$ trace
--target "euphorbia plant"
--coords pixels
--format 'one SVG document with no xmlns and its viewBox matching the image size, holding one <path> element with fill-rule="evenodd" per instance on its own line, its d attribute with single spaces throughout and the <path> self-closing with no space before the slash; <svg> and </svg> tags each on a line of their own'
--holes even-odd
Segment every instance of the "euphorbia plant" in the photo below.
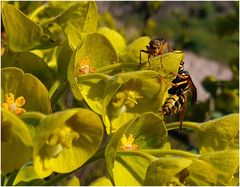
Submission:
<svg viewBox="0 0 240 187">
<path fill-rule="evenodd" d="M 1 143 L 2 147 L 2 185 L 80 185 L 78 176 L 82 177 L 81 171 L 96 161 L 104 160 L 105 166 L 101 175 L 96 181 L 90 181 L 92 185 L 236 185 L 238 181 L 238 114 L 232 114 L 206 123 L 183 122 L 183 128 L 194 130 L 199 141 L 195 152 L 175 149 L 169 140 L 168 131 L 178 128 L 179 122 L 166 124 L 163 116 L 159 112 L 163 103 L 168 96 L 168 90 L 178 70 L 180 62 L 184 59 L 184 53 L 180 51 L 174 51 L 150 59 L 151 67 L 147 61 L 147 55 L 142 57 L 143 63 L 138 71 L 139 53 L 151 40 L 148 36 L 141 37 L 128 44 L 118 32 L 109 28 L 97 28 L 98 16 L 96 2 L 46 2 L 27 15 L 11 4 L 3 3 L 2 15 L 4 27 L 7 35 L 7 46 L 3 46 L 2 65 L 1 75 L 2 79 L 1 91 L 2 121 L 1 127 L 2 137 Z M 32 1 L 29 5 L 36 3 Z"/>
</svg>

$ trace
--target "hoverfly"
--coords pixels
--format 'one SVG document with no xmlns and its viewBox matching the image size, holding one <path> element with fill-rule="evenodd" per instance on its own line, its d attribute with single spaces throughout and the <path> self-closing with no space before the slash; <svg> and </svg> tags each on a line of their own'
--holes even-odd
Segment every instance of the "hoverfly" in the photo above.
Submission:
<svg viewBox="0 0 240 187">
<path fill-rule="evenodd" d="M 192 105 L 196 104 L 197 98 L 197 90 L 193 82 L 189 73 L 190 72 L 185 71 L 184 68 L 184 63 L 185 62 L 181 61 L 176 77 L 172 82 L 172 86 L 168 91 L 169 96 L 166 100 L 162 107 L 161 115 L 168 116 L 176 114 L 177 112 L 181 110 L 180 117 L 180 121 L 179 132 L 181 132 L 182 124 L 183 118 L 184 120 L 184 115 L 186 107 L 188 94 L 190 92 L 192 93 L 191 104 Z"/>
<path fill-rule="evenodd" d="M 139 69 L 142 63 L 141 56 L 142 52 L 147 53 L 148 53 L 148 60 L 149 66 L 151 65 L 150 62 L 150 58 L 155 57 L 161 55 L 160 61 L 161 67 L 163 67 L 162 64 L 162 55 L 167 52 L 171 52 L 173 51 L 171 47 L 170 46 L 168 41 L 164 39 L 154 39 L 149 42 L 149 46 L 146 46 L 147 50 L 140 50 L 140 62 L 138 68 Z"/>
</svg>

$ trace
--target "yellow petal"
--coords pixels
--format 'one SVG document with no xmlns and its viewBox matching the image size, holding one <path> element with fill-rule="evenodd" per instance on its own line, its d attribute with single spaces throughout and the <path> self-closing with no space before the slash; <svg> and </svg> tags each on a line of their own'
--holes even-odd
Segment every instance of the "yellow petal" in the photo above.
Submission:
<svg viewBox="0 0 240 187">
<path fill-rule="evenodd" d="M 5 102 L 8 104 L 13 104 L 14 102 L 14 95 L 11 93 L 9 93 L 5 95 Z"/>
<path fill-rule="evenodd" d="M 17 107 L 21 107 L 25 104 L 25 100 L 23 96 L 18 97 L 15 101 L 15 105 L 16 103 Z"/>
<path fill-rule="evenodd" d="M 133 144 L 134 140 L 135 140 L 135 136 L 132 134 L 131 133 L 128 137 L 127 142 L 129 144 Z"/>
<path fill-rule="evenodd" d="M 26 112 L 26 110 L 22 108 L 17 108 L 15 111 L 16 116 L 17 115 L 20 115 Z"/>
<path fill-rule="evenodd" d="M 2 105 L 2 109 L 3 108 L 7 110 L 9 110 L 9 105 L 7 103 L 3 103 Z"/>
</svg>

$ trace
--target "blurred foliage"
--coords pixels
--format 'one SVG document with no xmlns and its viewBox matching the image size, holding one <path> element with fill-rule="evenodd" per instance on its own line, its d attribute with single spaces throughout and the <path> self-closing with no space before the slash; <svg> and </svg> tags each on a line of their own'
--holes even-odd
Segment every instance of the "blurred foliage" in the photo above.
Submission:
<svg viewBox="0 0 240 187">
<path fill-rule="evenodd" d="M 239 20 L 238 22 L 239 14 L 239 2 L 213 2 L 209 1 L 203 2 L 154 2 L 121 2 L 117 3 L 113 2 L 98 2 L 99 5 L 105 7 L 105 11 L 112 15 L 115 19 L 116 30 L 124 30 L 127 39 L 131 41 L 142 35 L 152 36 L 152 38 L 165 38 L 171 41 L 174 49 L 182 49 L 189 50 L 206 57 L 214 59 L 228 65 L 233 55 L 238 54 L 238 34 Z"/>
</svg>

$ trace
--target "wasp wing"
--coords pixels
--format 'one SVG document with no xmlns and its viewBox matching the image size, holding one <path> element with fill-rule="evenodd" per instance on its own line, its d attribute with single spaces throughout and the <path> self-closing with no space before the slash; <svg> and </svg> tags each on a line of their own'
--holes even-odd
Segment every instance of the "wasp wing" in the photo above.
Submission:
<svg viewBox="0 0 240 187">
<path fill-rule="evenodd" d="M 192 94 L 191 101 L 191 105 L 194 105 L 196 103 L 197 99 L 197 90 L 190 76 L 189 79 L 189 86 Z"/>
</svg>

